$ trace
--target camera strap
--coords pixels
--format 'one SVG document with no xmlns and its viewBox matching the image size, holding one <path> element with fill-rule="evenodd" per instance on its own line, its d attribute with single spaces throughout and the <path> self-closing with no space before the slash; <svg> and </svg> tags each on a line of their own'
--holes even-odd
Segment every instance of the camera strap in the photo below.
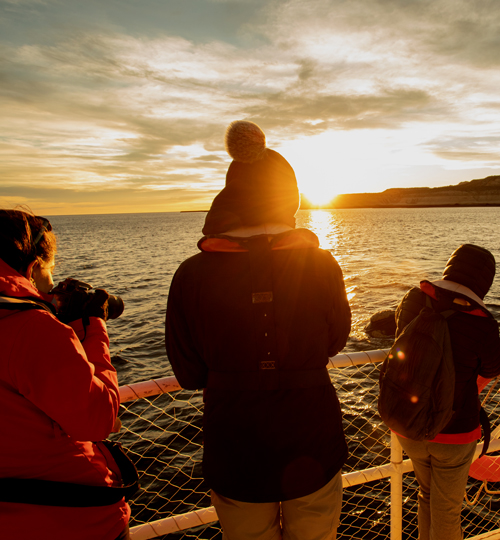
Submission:
<svg viewBox="0 0 500 540">
<path fill-rule="evenodd" d="M 0 478 L 0 502 L 21 503 L 45 506 L 68 507 L 95 507 L 112 505 L 124 498 L 128 501 L 140 488 L 138 472 L 133 462 L 124 451 L 120 443 L 108 440 L 101 441 L 109 451 L 120 470 L 122 478 L 122 486 L 117 487 L 111 486 L 96 486 L 37 479 L 13 478 Z"/>
<path fill-rule="evenodd" d="M 39 298 L 31 297 L 25 297 L 21 298 L 2 295 L 0 295 L 0 309 L 6 309 L 16 311 L 23 311 L 33 309 L 39 309 L 47 311 L 52 314 L 55 314 L 55 307 L 51 304 Z"/>
<path fill-rule="evenodd" d="M 33 309 L 38 309 L 47 311 L 60 320 L 56 313 L 55 306 L 50 303 L 38 298 L 32 297 L 24 297 L 22 298 L 0 295 L 0 309 L 5 309 L 15 311 L 25 311 Z M 84 332 L 84 336 L 79 340 L 82 342 L 86 339 L 86 330 L 90 323 L 88 315 L 82 315 L 82 323 Z"/>
</svg>

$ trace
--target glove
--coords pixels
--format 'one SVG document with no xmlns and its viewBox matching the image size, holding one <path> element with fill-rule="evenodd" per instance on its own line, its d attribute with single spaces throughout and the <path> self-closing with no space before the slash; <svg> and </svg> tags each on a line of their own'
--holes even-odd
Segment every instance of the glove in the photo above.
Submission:
<svg viewBox="0 0 500 540">
<path fill-rule="evenodd" d="M 94 293 L 89 295 L 90 301 L 85 304 L 84 309 L 84 317 L 98 317 L 106 321 L 108 318 L 108 300 L 110 296 L 104 289 L 95 289 Z"/>
<path fill-rule="evenodd" d="M 106 321 L 108 317 L 108 299 L 110 295 L 104 289 L 96 289 L 92 294 L 85 290 L 77 289 L 61 295 L 56 294 L 56 301 L 59 306 L 57 317 L 60 321 L 66 324 L 79 319 L 88 320 L 89 317 L 98 317 Z"/>
</svg>

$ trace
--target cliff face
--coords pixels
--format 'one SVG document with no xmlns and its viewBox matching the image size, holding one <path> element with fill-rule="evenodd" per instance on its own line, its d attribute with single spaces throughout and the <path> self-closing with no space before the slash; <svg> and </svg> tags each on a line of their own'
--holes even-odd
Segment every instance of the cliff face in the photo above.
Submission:
<svg viewBox="0 0 500 540">
<path fill-rule="evenodd" d="M 435 207 L 458 206 L 500 206 L 500 176 L 491 176 L 486 178 L 462 183 L 456 185 L 434 188 L 392 188 L 379 193 L 346 194 L 337 196 L 328 207 L 333 208 L 358 208 L 381 207 Z"/>
</svg>

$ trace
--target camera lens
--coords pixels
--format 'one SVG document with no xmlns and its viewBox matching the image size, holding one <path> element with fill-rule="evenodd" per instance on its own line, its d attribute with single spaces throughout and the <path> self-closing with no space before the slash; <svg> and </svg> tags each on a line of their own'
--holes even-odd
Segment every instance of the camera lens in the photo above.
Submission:
<svg viewBox="0 0 500 540">
<path fill-rule="evenodd" d="M 110 295 L 108 299 L 108 319 L 115 319 L 119 317 L 123 313 L 124 309 L 124 303 L 121 297 L 112 295 Z"/>
</svg>

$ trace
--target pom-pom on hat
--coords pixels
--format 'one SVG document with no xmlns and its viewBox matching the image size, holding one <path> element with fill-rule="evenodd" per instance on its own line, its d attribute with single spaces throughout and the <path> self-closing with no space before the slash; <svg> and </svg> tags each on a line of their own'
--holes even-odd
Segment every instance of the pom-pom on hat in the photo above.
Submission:
<svg viewBox="0 0 500 540">
<path fill-rule="evenodd" d="M 226 150 L 233 160 L 244 163 L 251 163 L 265 157 L 266 141 L 265 134 L 257 124 L 247 121 L 234 121 L 228 127 L 225 134 L 225 144 Z"/>
<path fill-rule="evenodd" d="M 443 279 L 456 282 L 469 288 L 482 299 L 483 299 L 492 285 L 496 270 L 495 259 L 492 253 L 482 247 L 471 244 L 463 244 L 453 252 L 447 263 L 443 273 Z"/>
<path fill-rule="evenodd" d="M 225 144 L 228 153 L 233 159 L 226 175 L 226 184 L 222 191 L 216 196 L 207 215 L 203 229 L 203 234 L 220 234 L 235 228 L 273 223 L 283 223 L 295 228 L 295 215 L 299 206 L 300 198 L 294 171 L 287 161 L 278 153 L 266 147 L 265 134 L 257 124 L 247 121 L 235 121 L 230 124 L 226 131 Z"/>
</svg>

